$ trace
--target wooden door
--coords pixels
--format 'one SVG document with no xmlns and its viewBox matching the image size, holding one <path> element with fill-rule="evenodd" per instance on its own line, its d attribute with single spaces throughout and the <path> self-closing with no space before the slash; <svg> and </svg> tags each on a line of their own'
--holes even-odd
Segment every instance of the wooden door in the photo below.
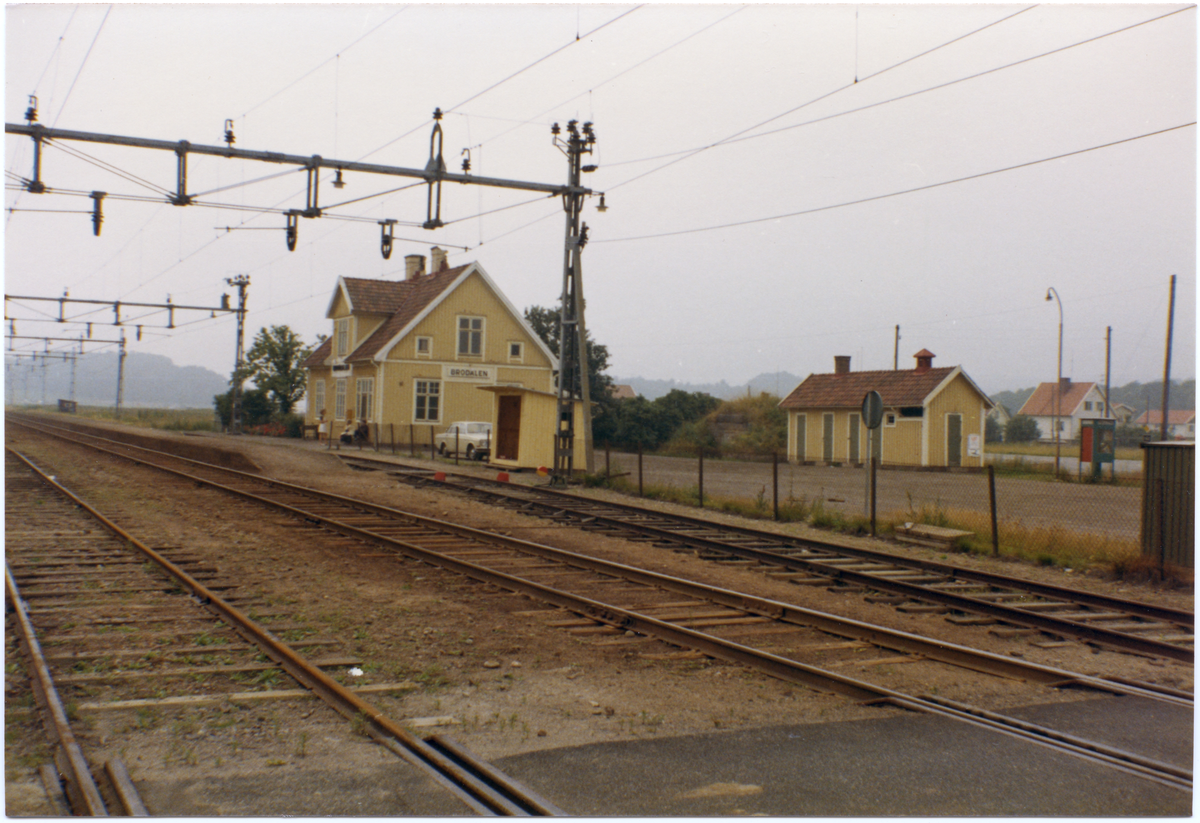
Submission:
<svg viewBox="0 0 1200 823">
<path fill-rule="evenodd" d="M 494 459 L 517 460 L 519 452 L 519 441 L 521 417 L 521 395 L 516 395 L 499 395 L 498 414 L 495 441 Z"/>
<path fill-rule="evenodd" d="M 962 465 L 962 414 L 948 414 L 946 418 L 947 438 L 947 466 L 956 467 Z"/>
<path fill-rule="evenodd" d="M 860 462 L 860 413 L 850 413 L 848 417 L 849 419 L 849 462 L 854 463 Z"/>
<path fill-rule="evenodd" d="M 804 462 L 806 458 L 806 415 L 796 415 L 795 438 L 795 452 L 797 462 Z"/>
<path fill-rule="evenodd" d="M 834 442 L 834 415 L 830 413 L 823 414 L 823 460 L 829 462 L 833 462 Z"/>
</svg>

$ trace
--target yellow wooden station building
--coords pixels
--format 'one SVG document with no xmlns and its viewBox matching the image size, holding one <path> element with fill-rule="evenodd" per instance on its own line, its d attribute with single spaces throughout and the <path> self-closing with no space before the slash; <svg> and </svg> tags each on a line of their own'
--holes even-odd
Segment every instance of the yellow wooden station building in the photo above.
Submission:
<svg viewBox="0 0 1200 823">
<path fill-rule="evenodd" d="M 556 399 L 556 357 L 477 262 L 449 268 L 444 250 L 434 247 L 428 273 L 423 255 L 407 255 L 405 280 L 394 281 L 339 277 L 327 311 L 332 334 L 303 364 L 308 371 L 308 424 L 327 423 L 334 437 L 349 424 L 367 420 L 375 442 L 423 445 L 458 420 L 491 422 L 497 435 L 498 397 L 526 397 L 526 401 L 505 400 L 504 431 L 520 431 L 519 440 L 505 439 L 504 465 L 515 468 L 539 467 L 547 449 L 553 466 L 554 413 L 545 414 L 542 406 Z M 543 418 L 548 422 L 544 432 L 533 427 Z"/>
<path fill-rule="evenodd" d="M 880 392 L 884 407 L 884 418 L 872 445 L 878 464 L 915 467 L 983 467 L 985 417 L 994 404 L 960 367 L 932 367 L 933 353 L 923 349 L 915 355 L 917 368 L 906 370 L 851 372 L 849 356 L 835 356 L 835 372 L 810 375 L 778 404 L 788 414 L 788 458 L 790 462 L 858 465 L 867 459 L 867 429 L 861 418 L 863 396 L 872 390 Z"/>
</svg>

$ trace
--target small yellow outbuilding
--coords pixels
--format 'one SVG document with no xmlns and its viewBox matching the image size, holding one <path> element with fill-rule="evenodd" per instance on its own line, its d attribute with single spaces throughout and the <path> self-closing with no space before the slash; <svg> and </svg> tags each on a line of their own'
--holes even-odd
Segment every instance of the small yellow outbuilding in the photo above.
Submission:
<svg viewBox="0 0 1200 823">
<path fill-rule="evenodd" d="M 835 356 L 835 372 L 810 375 L 778 404 L 788 414 L 788 458 L 790 462 L 857 465 L 865 461 L 869 433 L 861 418 L 862 400 L 872 390 L 880 392 L 884 407 L 883 423 L 875 432 L 871 448 L 880 465 L 927 467 L 983 467 L 986 412 L 995 405 L 959 366 L 933 368 L 933 353 L 923 349 L 915 355 L 917 367 L 909 370 L 851 372 L 849 356 Z"/>
</svg>

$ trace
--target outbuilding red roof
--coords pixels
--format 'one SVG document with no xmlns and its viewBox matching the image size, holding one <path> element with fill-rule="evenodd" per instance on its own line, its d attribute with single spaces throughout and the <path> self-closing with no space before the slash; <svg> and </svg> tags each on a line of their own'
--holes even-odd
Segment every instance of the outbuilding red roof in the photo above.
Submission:
<svg viewBox="0 0 1200 823">
<path fill-rule="evenodd" d="M 945 380 L 957 367 L 941 367 L 924 370 L 861 371 L 843 373 L 811 374 L 778 405 L 785 409 L 820 408 L 860 408 L 866 393 L 873 390 L 879 392 L 885 407 L 907 407 L 923 405 L 925 398 Z"/>
</svg>

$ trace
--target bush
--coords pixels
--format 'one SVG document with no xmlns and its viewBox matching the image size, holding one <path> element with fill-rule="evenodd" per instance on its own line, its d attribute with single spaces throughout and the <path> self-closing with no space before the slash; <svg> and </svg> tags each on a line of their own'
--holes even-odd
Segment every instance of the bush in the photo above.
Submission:
<svg viewBox="0 0 1200 823">
<path fill-rule="evenodd" d="M 1039 437 L 1039 429 L 1035 420 L 1031 417 L 1023 415 L 1017 415 L 1010 419 L 1005 428 L 1005 442 L 1012 443 L 1018 443 L 1036 441 Z"/>
</svg>

